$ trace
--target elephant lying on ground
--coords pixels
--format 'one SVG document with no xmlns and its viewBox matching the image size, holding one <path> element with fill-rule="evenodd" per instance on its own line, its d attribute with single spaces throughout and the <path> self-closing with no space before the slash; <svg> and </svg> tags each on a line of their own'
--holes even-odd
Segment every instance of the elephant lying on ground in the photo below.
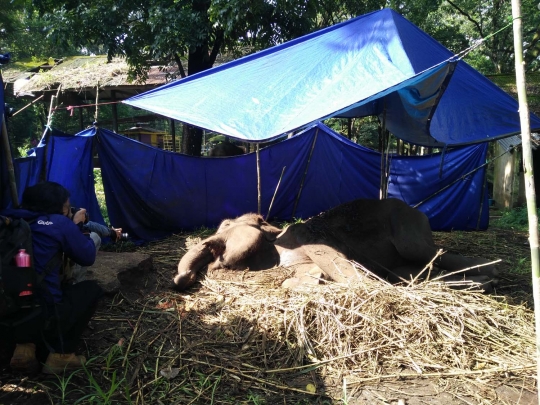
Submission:
<svg viewBox="0 0 540 405">
<path fill-rule="evenodd" d="M 194 283 L 198 272 L 208 265 L 209 270 L 225 269 L 262 270 L 278 266 L 295 269 L 295 278 L 285 281 L 284 285 L 293 287 L 299 283 L 319 283 L 321 278 L 343 283 L 349 282 L 357 277 L 357 270 L 350 261 L 357 262 L 376 274 L 393 282 L 408 280 L 416 275 L 437 256 L 438 250 L 434 243 L 428 219 L 425 214 L 396 199 L 376 200 L 359 199 L 339 206 L 301 223 L 292 225 L 283 230 L 273 226 L 256 214 L 246 214 L 235 219 L 224 220 L 214 234 L 190 249 L 179 262 L 178 273 L 174 279 L 175 288 L 179 290 L 186 289 Z M 437 268 L 451 272 L 470 268 L 460 275 L 481 284 L 486 291 L 491 291 L 491 279 L 498 274 L 492 265 L 477 267 L 488 262 L 484 259 L 465 257 L 457 254 L 443 253 L 433 262 Z"/>
</svg>

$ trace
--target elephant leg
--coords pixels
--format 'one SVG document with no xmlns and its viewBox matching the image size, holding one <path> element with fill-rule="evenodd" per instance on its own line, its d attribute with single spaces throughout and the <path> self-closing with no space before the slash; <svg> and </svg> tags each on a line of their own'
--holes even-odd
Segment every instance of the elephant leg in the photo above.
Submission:
<svg viewBox="0 0 540 405">
<path fill-rule="evenodd" d="M 419 265 L 412 264 L 411 265 L 401 266 L 397 268 L 393 268 L 388 270 L 387 276 L 386 278 L 390 283 L 395 284 L 402 282 L 409 282 L 415 277 L 417 276 L 422 269 Z M 422 278 L 424 278 L 430 273 L 427 269 Z"/>
<path fill-rule="evenodd" d="M 414 210 L 407 210 L 405 213 L 398 209 L 397 211 L 393 212 L 390 218 L 391 234 L 391 240 L 401 257 L 411 262 L 424 265 L 430 262 L 437 254 L 437 249 L 433 240 L 431 228 L 427 217 L 422 212 Z"/>
<path fill-rule="evenodd" d="M 313 235 L 302 223 L 289 227 L 289 232 L 291 232 L 301 246 L 306 256 L 322 270 L 329 279 L 341 283 L 348 283 L 353 280 L 358 278 L 357 272 L 352 263 L 344 257 L 344 255 L 334 248 L 328 245 L 328 241 Z"/>
<path fill-rule="evenodd" d="M 457 254 L 449 253 L 445 253 L 437 260 L 435 264 L 442 269 L 449 271 L 456 271 L 468 269 L 462 273 L 468 276 L 483 276 L 494 277 L 498 276 L 498 271 L 494 265 L 485 265 L 490 262 L 487 259 L 467 257 Z"/>
<path fill-rule="evenodd" d="M 445 281 L 450 288 L 459 290 L 472 289 L 476 289 L 481 290 L 484 294 L 489 294 L 493 293 L 494 284 L 497 282 L 485 275 L 479 275 L 481 276 L 453 277 L 444 278 L 443 281 Z"/>
<path fill-rule="evenodd" d="M 399 253 L 402 257 L 412 262 L 425 265 L 435 258 L 438 251 L 433 240 L 432 233 L 427 217 L 422 213 L 418 211 L 408 211 L 406 216 L 398 211 L 391 216 L 392 242 Z M 482 258 L 473 258 L 451 253 L 445 253 L 437 258 L 434 264 L 441 269 L 449 271 L 456 271 L 468 269 L 463 273 L 469 276 L 485 275 L 491 277 L 495 277 L 499 274 L 493 265 L 483 266 L 490 261 Z"/>
<path fill-rule="evenodd" d="M 318 285 L 324 282 L 325 276 L 324 272 L 316 265 L 312 263 L 306 263 L 295 266 L 295 277 L 287 279 L 282 283 L 282 287 L 285 288 L 295 289 L 304 285 Z"/>
<path fill-rule="evenodd" d="M 341 283 L 348 283 L 354 280 L 358 280 L 358 273 L 352 262 L 346 258 L 336 250 L 329 246 L 319 243 L 321 244 L 305 244 L 303 247 L 304 251 L 308 256 L 325 274 L 331 280 Z"/>
</svg>

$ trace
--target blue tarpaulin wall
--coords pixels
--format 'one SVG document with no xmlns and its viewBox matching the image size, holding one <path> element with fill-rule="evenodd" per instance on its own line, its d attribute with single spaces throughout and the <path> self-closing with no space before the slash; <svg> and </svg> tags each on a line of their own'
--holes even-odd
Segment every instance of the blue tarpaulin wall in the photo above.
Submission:
<svg viewBox="0 0 540 405">
<path fill-rule="evenodd" d="M 206 226 L 215 226 L 223 219 L 237 216 L 247 212 L 256 212 L 258 203 L 256 153 L 226 158 L 201 158 L 163 151 L 100 128 L 98 146 L 108 210 L 111 223 L 144 240 L 158 239 L 170 233 Z M 285 170 L 270 213 L 270 219 L 290 221 L 291 217 L 306 218 L 356 198 L 379 198 L 380 154 L 351 142 L 322 124 L 317 124 L 298 135 L 260 151 L 262 215 L 267 216 L 270 204 L 284 166 Z M 427 214 L 434 230 L 467 229 L 485 229 L 488 224 L 487 194 L 485 190 L 485 169 L 481 169 L 468 176 L 460 177 L 486 162 L 487 143 L 449 150 L 443 157 L 439 154 L 419 157 L 393 157 L 388 196 L 400 198 L 413 206 L 450 184 L 455 183 L 418 208 Z M 444 169 L 440 178 L 441 158 L 444 159 Z M 300 198 L 295 202 L 301 189 Z"/>
<path fill-rule="evenodd" d="M 257 211 L 258 201 L 256 153 L 226 158 L 201 158 L 163 151 L 104 129 L 90 129 L 72 136 L 54 130 L 34 151 L 32 156 L 15 160 L 18 187 L 21 195 L 25 187 L 38 182 L 44 166 L 47 180 L 59 182 L 70 190 L 72 205 L 88 208 L 92 220 L 103 223 L 94 190 L 92 170 L 92 145 L 96 134 L 109 217 L 112 224 L 122 228 L 139 240 L 155 240 L 179 231 L 216 226 L 222 219 Z M 260 151 L 262 214 L 266 217 L 277 185 L 283 175 L 269 217 L 275 220 L 310 217 L 328 209 L 357 198 L 379 198 L 380 154 L 350 141 L 320 123 L 298 135 Z M 389 197 L 396 197 L 412 205 L 427 200 L 418 207 L 427 214 L 434 230 L 485 229 L 488 224 L 487 194 L 485 190 L 485 167 L 465 176 L 486 161 L 487 143 L 448 150 L 444 156 L 392 157 L 389 184 Z M 444 170 L 440 171 L 442 158 Z"/>
<path fill-rule="evenodd" d="M 92 153 L 92 143 L 95 130 L 91 129 L 74 135 L 70 135 L 54 130 L 50 131 L 44 138 L 38 147 L 34 148 L 32 155 L 24 158 L 15 159 L 15 171 L 20 202 L 25 188 L 42 180 L 53 181 L 61 184 L 70 191 L 70 200 L 72 207 L 81 207 L 86 208 L 92 221 L 105 224 L 103 217 L 100 211 L 95 192 L 93 172 Z"/>
</svg>

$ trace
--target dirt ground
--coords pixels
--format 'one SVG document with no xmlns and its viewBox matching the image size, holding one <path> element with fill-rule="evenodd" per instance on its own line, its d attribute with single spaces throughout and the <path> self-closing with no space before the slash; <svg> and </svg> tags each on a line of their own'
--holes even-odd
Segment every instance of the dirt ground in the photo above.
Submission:
<svg viewBox="0 0 540 405">
<path fill-rule="evenodd" d="M 8 369 L 12 347 L 0 347 L 0 405 L 17 404 L 214 404 L 344 404 L 352 405 L 377 404 L 421 405 L 496 404 L 536 404 L 535 369 L 525 368 L 522 372 L 506 371 L 488 375 L 473 371 L 468 377 L 435 375 L 401 378 L 400 373 L 407 374 L 407 370 L 387 370 L 386 377 L 365 381 L 336 377 L 347 373 L 322 372 L 320 368 L 282 371 L 271 378 L 263 372 L 268 359 L 253 359 L 246 349 L 253 327 L 245 320 L 239 320 L 244 336 L 210 323 L 207 317 L 227 305 L 220 290 L 212 291 L 212 285 L 198 285 L 184 295 L 171 291 L 169 282 L 175 272 L 176 264 L 182 253 L 186 235 L 177 235 L 166 243 L 145 247 L 141 251 L 154 257 L 154 271 L 124 284 L 120 293 L 104 298 L 84 337 L 79 350 L 91 359 L 87 371 L 58 377 L 39 374 L 31 376 L 12 375 Z M 436 242 L 449 250 L 468 255 L 502 260 L 498 266 L 501 276 L 495 294 L 506 297 L 512 303 L 533 307 L 530 267 L 530 250 L 526 233 L 492 228 L 485 232 L 471 232 L 435 233 Z M 247 281 L 277 286 L 288 275 L 282 268 L 272 271 L 247 274 L 235 273 L 216 275 L 227 279 L 231 283 Z M 202 296 L 215 298 L 214 302 L 203 300 Z M 285 353 L 281 362 L 289 364 Z M 266 342 L 275 346 L 279 342 Z"/>
</svg>

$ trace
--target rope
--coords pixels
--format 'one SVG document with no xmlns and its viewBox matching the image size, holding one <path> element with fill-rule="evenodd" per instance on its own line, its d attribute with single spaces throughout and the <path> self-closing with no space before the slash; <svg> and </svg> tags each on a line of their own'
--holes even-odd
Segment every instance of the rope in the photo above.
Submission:
<svg viewBox="0 0 540 405">
<path fill-rule="evenodd" d="M 115 101 L 113 102 L 95 103 L 91 104 L 75 105 L 76 106 L 71 105 L 66 107 L 57 107 L 53 109 L 53 111 L 60 110 L 65 110 L 70 111 L 70 116 L 73 116 L 73 112 L 75 108 L 83 108 L 106 105 L 111 104 L 117 104 L 123 102 L 121 101 Z"/>
<path fill-rule="evenodd" d="M 437 191 L 425 199 L 413 206 L 414 209 L 421 205 L 448 188 L 472 174 L 489 164 L 493 162 L 499 158 L 512 151 L 517 147 L 513 145 L 511 148 L 505 151 L 491 160 L 486 162 L 483 164 L 463 175 L 454 181 L 442 188 Z"/>
<path fill-rule="evenodd" d="M 505 26 L 493 33 L 488 35 L 484 38 L 480 39 L 477 43 L 462 51 L 454 56 L 455 57 L 459 60 L 463 59 L 465 56 L 473 50 L 482 45 L 487 40 L 513 25 L 514 20 L 522 17 L 518 17 L 513 19 Z"/>
</svg>

